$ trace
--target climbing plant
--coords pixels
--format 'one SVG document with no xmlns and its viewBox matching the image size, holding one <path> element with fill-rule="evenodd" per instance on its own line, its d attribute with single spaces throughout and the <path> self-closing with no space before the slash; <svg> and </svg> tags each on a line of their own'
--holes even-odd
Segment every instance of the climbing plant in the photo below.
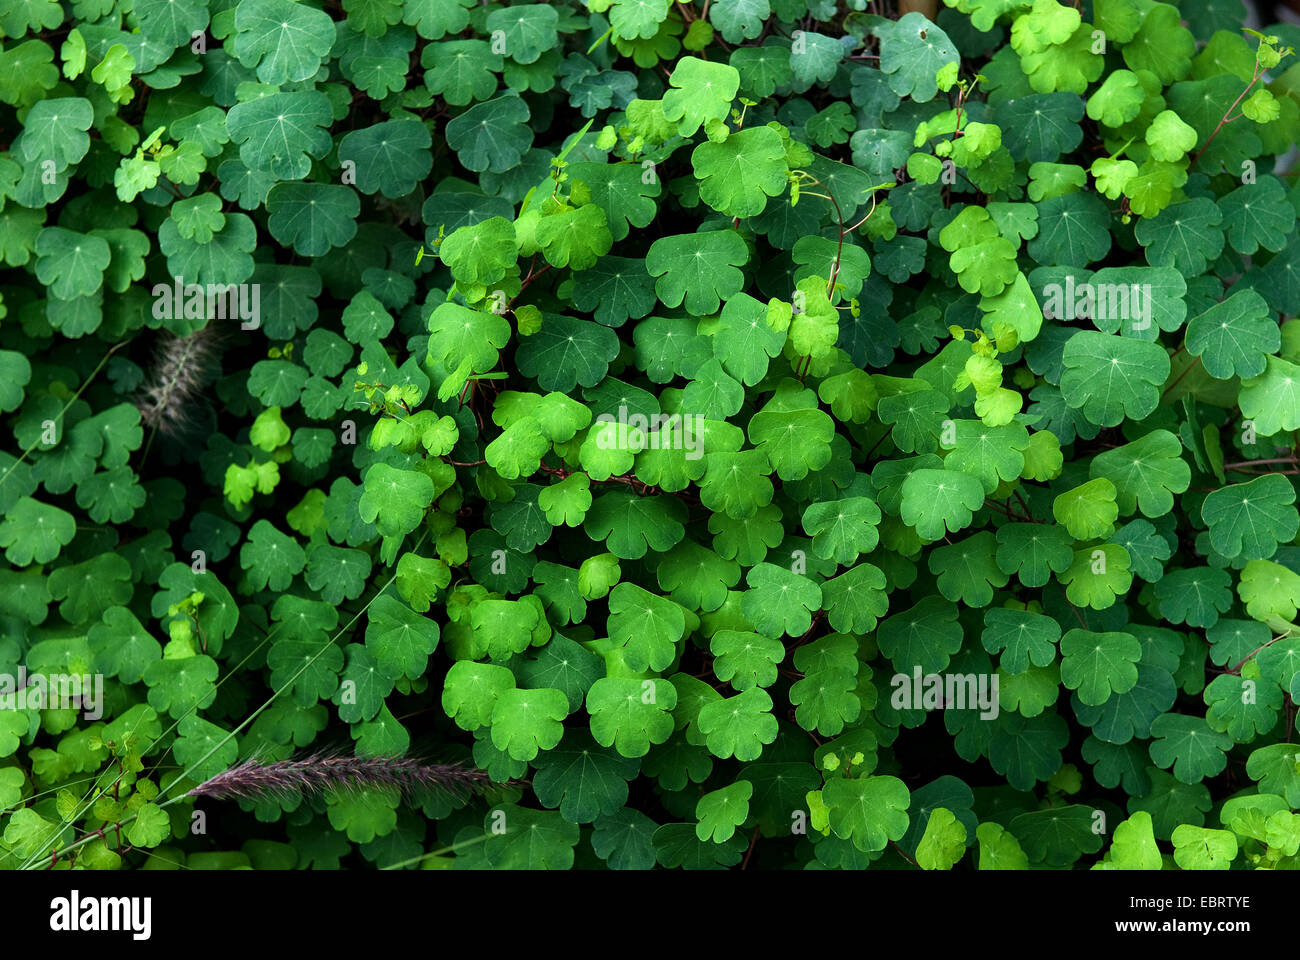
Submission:
<svg viewBox="0 0 1300 960">
<path fill-rule="evenodd" d="M 1300 513 L 1300 243 L 1289 159 L 1300 129 L 1300 34 L 1293 25 L 1247 30 L 1239 0 L 952 0 L 928 16 L 876 0 L 562 0 L 546 4 L 415 0 L 37 0 L 0 6 L 0 866 L 13 869 L 234 868 L 1295 869 L 1300 838 Z"/>
</svg>

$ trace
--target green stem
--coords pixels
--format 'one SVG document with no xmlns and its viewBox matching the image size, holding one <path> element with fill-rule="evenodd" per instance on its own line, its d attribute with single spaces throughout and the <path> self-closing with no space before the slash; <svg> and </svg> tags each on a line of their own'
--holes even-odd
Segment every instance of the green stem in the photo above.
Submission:
<svg viewBox="0 0 1300 960">
<path fill-rule="evenodd" d="M 398 578 L 395 572 L 392 577 L 378 590 L 372 598 L 291 677 L 273 692 L 271 696 L 203 756 L 187 767 L 173 780 L 159 791 L 156 800 L 186 778 L 188 774 L 202 764 L 248 725 L 266 709 L 329 649 L 345 634 L 378 597 L 382 595 Z M 92 841 L 101 835 L 102 828 L 86 834 L 59 850 L 59 854 L 63 855 Z M 34 863 L 45 859 L 47 853 L 43 850 L 25 863 L 23 869 L 31 869 Z M 183 801 L 188 796 L 183 794 L 156 805 L 164 808 Z M 139 814 L 134 814 L 114 824 L 118 829 L 134 821 Z M 412 549 L 418 549 L 428 537 L 427 529 Z"/>
<path fill-rule="evenodd" d="M 115 352 L 129 341 L 122 341 L 110 348 L 81 386 L 65 404 L 55 417 L 55 421 L 60 421 L 69 408 L 76 402 Z M 39 439 L 24 450 L 21 454 L 0 477 L 0 488 L 6 479 L 27 456 L 40 445 Z"/>
</svg>

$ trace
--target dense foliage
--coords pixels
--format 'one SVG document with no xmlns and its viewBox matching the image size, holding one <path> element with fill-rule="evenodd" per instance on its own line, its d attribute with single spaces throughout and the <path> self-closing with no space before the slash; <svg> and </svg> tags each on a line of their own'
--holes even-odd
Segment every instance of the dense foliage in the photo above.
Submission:
<svg viewBox="0 0 1300 960">
<path fill-rule="evenodd" d="M 1239 0 L 952 0 L 931 19 L 862 0 L 595 0 L 531 4 L 415 0 L 14 0 L 0 4 L 0 408 L 0 678 L 0 858 L 6 868 L 453 866 L 459 868 L 1293 868 L 1300 864 L 1299 628 L 1300 294 L 1299 194 L 1274 167 L 1300 132 L 1300 34 L 1289 26 L 1244 32 Z M 185 792 L 249 757 L 268 762 L 321 749 L 473 765 L 494 781 L 477 794 L 412 796 L 380 786 L 196 800 Z M 33 677 L 102 679 L 99 704 L 32 700 Z"/>
</svg>

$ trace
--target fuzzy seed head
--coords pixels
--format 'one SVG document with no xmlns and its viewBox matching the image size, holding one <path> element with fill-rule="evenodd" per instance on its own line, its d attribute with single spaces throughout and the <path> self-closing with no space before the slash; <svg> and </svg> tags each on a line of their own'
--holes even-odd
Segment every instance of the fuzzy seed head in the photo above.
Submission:
<svg viewBox="0 0 1300 960">
<path fill-rule="evenodd" d="M 396 790 L 407 799 L 417 799 L 440 793 L 462 800 L 492 783 L 486 772 L 454 764 L 426 764 L 407 756 L 353 757 L 320 751 L 302 758 L 266 763 L 253 756 L 191 790 L 188 795 L 210 797 L 214 799 L 254 799 L 259 797 L 318 793 L 335 790 L 350 791 L 372 788 Z"/>
<path fill-rule="evenodd" d="M 159 341 L 155 361 L 149 371 L 136 403 L 144 423 L 166 437 L 174 439 L 182 435 L 193 423 L 193 412 L 199 397 L 216 372 L 218 349 L 218 335 L 212 326 L 206 326 L 183 338 L 164 331 Z"/>
</svg>

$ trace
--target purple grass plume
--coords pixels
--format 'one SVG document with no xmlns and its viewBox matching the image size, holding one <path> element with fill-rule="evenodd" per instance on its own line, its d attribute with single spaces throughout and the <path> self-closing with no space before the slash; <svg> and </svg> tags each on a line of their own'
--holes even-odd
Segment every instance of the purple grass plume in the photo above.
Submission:
<svg viewBox="0 0 1300 960">
<path fill-rule="evenodd" d="M 354 791 L 368 788 L 395 789 L 408 799 L 418 800 L 434 794 L 448 795 L 463 800 L 493 783 L 486 772 L 456 764 L 427 764 L 406 756 L 355 757 L 323 752 L 299 758 L 266 763 L 257 757 L 251 757 L 192 789 L 187 795 L 217 799 L 255 799 L 270 795 L 310 794 L 333 790 Z"/>
</svg>

